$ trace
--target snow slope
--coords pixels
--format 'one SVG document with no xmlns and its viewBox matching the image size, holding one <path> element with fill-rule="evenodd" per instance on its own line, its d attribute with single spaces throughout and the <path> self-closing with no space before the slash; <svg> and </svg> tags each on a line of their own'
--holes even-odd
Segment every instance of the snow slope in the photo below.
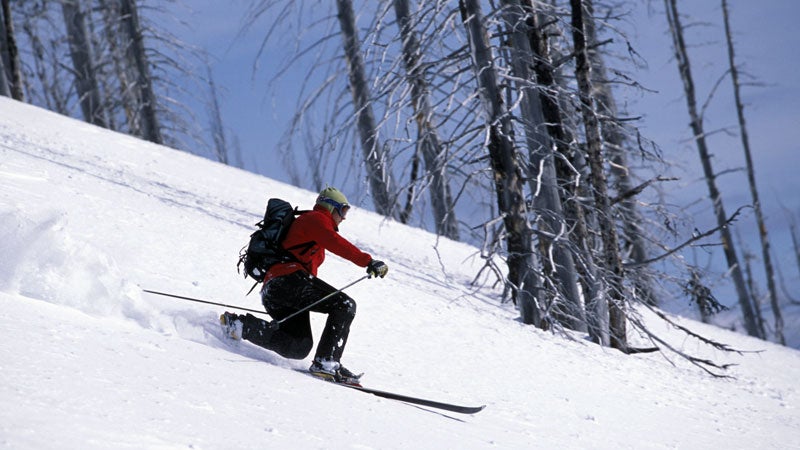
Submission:
<svg viewBox="0 0 800 450">
<path fill-rule="evenodd" d="M 0 447 L 18 449 L 198 448 L 205 449 L 279 448 L 761 448 L 800 448 L 799 352 L 680 318 L 679 323 L 747 353 L 725 353 L 708 348 L 645 315 L 653 329 L 680 349 L 731 367 L 728 379 L 716 379 L 668 353 L 630 356 L 521 325 L 513 308 L 498 303 L 499 291 L 469 285 L 483 263 L 476 249 L 391 222 L 356 207 L 341 228 L 342 235 L 391 266 L 387 279 L 364 281 L 347 290 L 360 307 L 343 362 L 354 371 L 365 371 L 364 385 L 443 401 L 488 405 L 479 415 L 445 414 L 332 386 L 290 370 L 307 368 L 311 360 L 291 361 L 249 344 L 223 340 L 216 321 L 223 308 L 155 296 L 140 290 L 152 289 L 260 309 L 257 295 L 244 296 L 250 285 L 233 268 L 239 251 L 269 197 L 279 197 L 309 207 L 316 194 L 186 154 L 114 133 L 0 97 L 0 355 Z M 319 276 L 339 287 L 362 276 L 363 270 L 331 254 Z M 315 333 L 320 333 L 323 317 L 313 315 Z"/>
</svg>

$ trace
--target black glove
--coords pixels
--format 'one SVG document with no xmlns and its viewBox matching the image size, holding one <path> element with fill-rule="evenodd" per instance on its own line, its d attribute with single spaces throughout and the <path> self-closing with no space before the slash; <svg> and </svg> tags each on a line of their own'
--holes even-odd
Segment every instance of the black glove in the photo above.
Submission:
<svg viewBox="0 0 800 450">
<path fill-rule="evenodd" d="M 377 260 L 372 259 L 369 263 L 367 267 L 367 274 L 371 277 L 378 277 L 382 278 L 385 277 L 388 271 L 388 266 L 384 262 Z"/>
</svg>

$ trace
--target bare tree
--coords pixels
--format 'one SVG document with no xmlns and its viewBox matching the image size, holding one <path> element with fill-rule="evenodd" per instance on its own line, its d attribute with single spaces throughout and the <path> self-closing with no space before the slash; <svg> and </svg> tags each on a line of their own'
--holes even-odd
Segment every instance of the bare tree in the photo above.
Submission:
<svg viewBox="0 0 800 450">
<path fill-rule="evenodd" d="M 690 125 L 696 142 L 710 196 L 720 231 L 725 257 L 734 282 L 746 329 L 749 335 L 764 338 L 759 331 L 750 296 L 747 289 L 730 230 L 726 225 L 727 218 L 720 193 L 716 185 L 716 175 L 712 167 L 703 126 L 703 119 L 698 112 L 695 89 L 689 60 L 683 35 L 683 30 L 677 8 L 676 0 L 664 0 L 675 53 L 681 78 L 684 84 L 685 96 L 691 121 Z"/>
<path fill-rule="evenodd" d="M 137 102 L 136 108 L 133 112 L 133 126 L 131 132 L 149 141 L 160 144 L 164 143 L 160 121 L 158 117 L 156 96 L 153 87 L 153 80 L 144 43 L 144 37 L 135 0 L 103 0 L 114 5 L 111 10 L 117 12 L 124 47 L 123 51 L 126 59 L 127 67 L 133 74 L 129 88 L 133 90 Z"/>
<path fill-rule="evenodd" d="M 442 235 L 455 240 L 459 240 L 458 224 L 447 174 L 446 152 L 436 127 L 433 122 L 434 111 L 431 103 L 429 86 L 425 78 L 424 67 L 419 43 L 410 12 L 408 0 L 395 0 L 393 2 L 402 41 L 402 54 L 406 72 L 406 77 L 411 88 L 412 104 L 418 131 L 418 147 L 422 155 L 430 182 L 429 190 L 437 235 Z"/>
<path fill-rule="evenodd" d="M 229 150 L 219 102 L 219 97 L 210 64 L 206 60 L 207 72 L 207 79 L 209 91 L 210 104 L 209 105 L 210 129 L 213 145 L 213 153 L 218 161 L 224 164 L 229 164 Z"/>
<path fill-rule="evenodd" d="M 592 94 L 591 65 L 588 53 L 585 28 L 586 19 L 586 11 L 582 0 L 571 0 L 571 20 L 576 64 L 575 71 L 578 84 L 581 109 L 587 143 L 587 157 L 591 171 L 590 176 L 603 246 L 603 262 L 609 293 L 609 321 L 611 346 L 628 352 L 626 316 L 626 297 L 624 287 L 624 274 L 619 249 L 619 242 L 608 192 L 604 166 L 603 143 L 596 111 L 596 102 Z"/>
<path fill-rule="evenodd" d="M 608 304 L 603 295 L 601 278 L 598 273 L 593 250 L 596 246 L 588 224 L 593 216 L 592 211 L 584 206 L 584 200 L 591 197 L 587 184 L 580 181 L 588 178 L 586 164 L 576 144 L 574 125 L 567 118 L 572 115 L 569 100 L 573 95 L 566 87 L 565 76 L 558 74 L 563 65 L 555 63 L 551 41 L 564 34 L 556 27 L 555 12 L 531 0 L 526 0 L 526 7 L 535 12 L 527 17 L 530 45 L 535 54 L 533 69 L 540 84 L 540 98 L 548 132 L 555 145 L 555 167 L 567 226 L 571 231 L 568 236 L 573 246 L 575 265 L 581 285 L 589 334 L 593 341 L 605 346 L 609 346 L 608 321 Z"/>
<path fill-rule="evenodd" d="M 523 7 L 519 0 L 503 0 L 504 15 L 511 41 L 511 56 L 512 70 L 516 81 L 520 107 L 529 154 L 529 184 L 541 222 L 539 233 L 540 244 L 546 249 L 541 256 L 557 281 L 558 291 L 563 297 L 566 314 L 562 319 L 569 328 L 580 331 L 586 331 L 586 321 L 578 286 L 576 269 L 570 248 L 567 229 L 556 178 L 554 144 L 548 133 L 537 80 L 532 69 L 535 65 L 534 54 L 530 44 L 530 26 L 526 19 L 534 14 L 533 9 Z"/>
<path fill-rule="evenodd" d="M 15 37 L 13 20 L 11 15 L 10 0 L 2 0 L 3 23 L 5 32 L 3 36 L 4 45 L 4 49 L 8 54 L 8 70 L 10 74 L 10 93 L 12 98 L 19 101 L 25 101 L 23 90 L 23 83 L 19 53 Z"/>
<path fill-rule="evenodd" d="M 735 54 L 730 24 L 727 0 L 722 0 L 722 8 L 728 52 L 728 57 L 741 138 L 746 161 L 748 180 L 757 222 L 761 244 L 764 265 L 771 306 L 773 311 L 775 322 L 775 336 L 778 342 L 785 346 L 786 342 L 783 332 L 784 324 L 778 300 L 774 271 L 770 251 L 770 243 L 755 178 L 755 173 L 744 113 L 744 108 L 740 94 L 741 86 L 739 80 L 739 71 L 735 62 Z"/>
<path fill-rule="evenodd" d="M 11 97 L 9 77 L 6 69 L 9 65 L 8 60 L 8 53 L 6 50 L 6 41 L 5 20 L 0 20 L 0 95 L 8 97 Z M 0 9 L 0 13 L 4 18 L 5 16 L 2 9 Z"/>
<path fill-rule="evenodd" d="M 543 327 L 541 313 L 537 304 L 537 295 L 540 287 L 532 247 L 532 231 L 527 218 L 523 174 L 514 145 L 511 118 L 505 107 L 499 86 L 498 79 L 479 1 L 475 0 L 459 0 L 462 20 L 466 29 L 472 56 L 473 69 L 486 115 L 486 140 L 493 177 L 498 209 L 503 219 L 508 255 L 508 281 L 521 312 L 523 322 Z"/>
<path fill-rule="evenodd" d="M 109 117 L 114 117 L 114 111 L 121 111 L 130 134 L 138 135 L 138 109 L 136 97 L 136 91 L 133 85 L 135 77 L 130 68 L 125 54 L 126 40 L 120 33 L 120 15 L 118 2 L 114 0 L 98 0 L 100 5 L 99 12 L 103 25 L 100 39 L 105 45 L 105 57 L 107 61 L 103 69 L 105 73 L 104 79 L 113 81 L 114 88 L 110 89 L 116 92 L 116 96 L 111 96 L 107 99 L 108 109 L 113 112 Z"/>
<path fill-rule="evenodd" d="M 603 137 L 609 157 L 611 174 L 614 180 L 618 194 L 622 199 L 619 203 L 619 212 L 630 259 L 637 263 L 646 260 L 648 255 L 642 228 L 642 218 L 637 209 L 635 195 L 626 195 L 635 191 L 631 166 L 628 162 L 625 131 L 619 120 L 619 113 L 616 101 L 611 88 L 610 81 L 598 39 L 594 14 L 594 0 L 585 0 L 584 4 L 587 12 L 587 19 L 585 23 L 587 43 L 587 51 L 591 62 L 594 93 L 598 112 L 603 119 L 600 123 Z M 654 293 L 653 282 L 646 267 L 641 267 L 632 271 L 631 275 L 636 288 L 637 298 L 653 305 L 658 304 Z"/>
<path fill-rule="evenodd" d="M 63 23 L 63 14 L 51 14 L 52 10 L 58 9 L 58 5 L 40 1 L 30 1 L 18 4 L 16 23 L 20 30 L 18 42 L 21 52 L 21 73 L 26 100 L 32 104 L 40 105 L 60 114 L 69 115 L 72 110 L 71 82 L 75 78 L 66 65 L 62 63 L 62 57 L 68 50 L 65 46 L 65 39 L 61 35 L 49 33 L 46 30 L 60 30 Z"/>
<path fill-rule="evenodd" d="M 370 92 L 360 48 L 360 42 L 356 28 L 356 23 L 351 0 L 337 0 L 336 4 L 348 68 L 349 82 L 352 95 L 356 121 L 367 174 L 375 208 L 378 213 L 388 217 L 396 217 L 396 211 L 394 204 L 391 170 L 386 147 L 379 142 L 378 131 L 372 106 Z"/>
<path fill-rule="evenodd" d="M 107 120 L 95 68 L 97 62 L 95 58 L 92 42 L 87 26 L 85 15 L 78 0 L 64 0 L 61 4 L 73 66 L 73 71 L 75 79 L 75 85 L 84 118 L 88 122 L 103 127 L 107 127 Z"/>
<path fill-rule="evenodd" d="M 800 272 L 800 239 L 797 231 L 798 227 L 796 221 L 793 216 L 790 216 L 789 222 L 789 229 L 792 240 L 793 247 L 797 265 L 797 268 Z"/>
</svg>

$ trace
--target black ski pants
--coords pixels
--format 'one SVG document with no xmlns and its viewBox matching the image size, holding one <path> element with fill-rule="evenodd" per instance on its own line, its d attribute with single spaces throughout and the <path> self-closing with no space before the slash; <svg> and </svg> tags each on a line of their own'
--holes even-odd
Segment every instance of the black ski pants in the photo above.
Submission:
<svg viewBox="0 0 800 450">
<path fill-rule="evenodd" d="M 340 292 L 324 301 L 282 323 L 275 331 L 268 328 L 267 322 L 250 314 L 243 317 L 243 339 L 270 350 L 290 359 L 304 359 L 310 352 L 313 346 L 313 338 L 310 322 L 309 311 L 328 315 L 326 323 L 318 344 L 315 359 L 340 361 L 348 338 L 350 327 L 356 312 L 356 302 L 345 294 Z M 274 278 L 264 285 L 261 292 L 263 305 L 269 314 L 276 320 L 280 320 L 336 291 L 335 288 L 316 277 L 301 271 Z"/>
</svg>

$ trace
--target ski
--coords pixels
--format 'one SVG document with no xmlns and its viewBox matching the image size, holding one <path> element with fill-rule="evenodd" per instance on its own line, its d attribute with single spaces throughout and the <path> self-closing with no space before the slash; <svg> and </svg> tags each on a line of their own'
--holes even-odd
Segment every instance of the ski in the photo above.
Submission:
<svg viewBox="0 0 800 450">
<path fill-rule="evenodd" d="M 313 378 L 333 384 L 349 388 L 391 400 L 395 400 L 412 404 L 434 408 L 464 414 L 474 414 L 484 409 L 486 405 L 478 406 L 464 406 L 441 402 L 385 391 L 378 390 L 366 387 L 359 384 L 351 384 L 342 382 L 338 382 L 317 376 L 312 374 L 306 370 L 298 369 L 294 369 L 298 372 L 303 373 Z"/>
<path fill-rule="evenodd" d="M 486 405 L 478 406 L 464 406 L 430 400 L 384 391 L 349 384 L 332 382 L 335 384 L 352 389 L 380 397 L 412 404 L 434 408 L 464 414 L 474 414 L 484 409 Z"/>
</svg>

